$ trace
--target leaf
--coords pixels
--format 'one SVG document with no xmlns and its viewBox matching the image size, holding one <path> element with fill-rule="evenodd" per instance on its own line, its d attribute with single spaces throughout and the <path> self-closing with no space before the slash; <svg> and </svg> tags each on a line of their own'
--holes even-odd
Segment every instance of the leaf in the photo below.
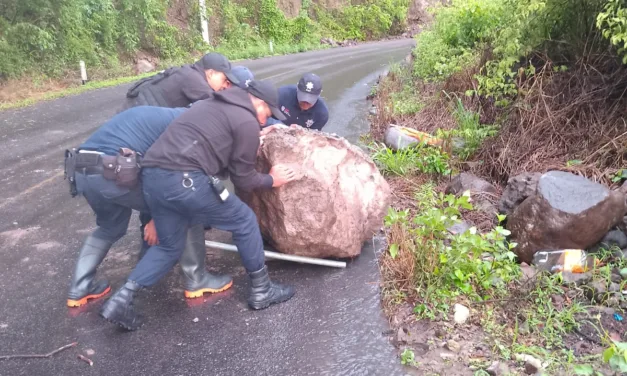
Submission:
<svg viewBox="0 0 627 376">
<path fill-rule="evenodd" d="M 590 365 L 574 365 L 573 369 L 576 375 L 592 375 L 594 374 L 594 370 L 592 366 Z"/>
<path fill-rule="evenodd" d="M 394 259 L 398 256 L 399 247 L 398 244 L 392 244 L 389 249 L 390 256 Z"/>
<path fill-rule="evenodd" d="M 606 363 L 608 363 L 613 356 L 614 356 L 615 350 L 613 347 L 610 347 L 603 352 L 603 361 Z"/>
</svg>

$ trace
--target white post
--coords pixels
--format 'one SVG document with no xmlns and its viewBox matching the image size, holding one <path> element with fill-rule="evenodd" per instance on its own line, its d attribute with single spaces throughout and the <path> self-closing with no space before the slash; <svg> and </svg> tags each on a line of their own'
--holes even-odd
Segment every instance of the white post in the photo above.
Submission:
<svg viewBox="0 0 627 376">
<path fill-rule="evenodd" d="M 273 54 L 273 42 L 271 41 L 270 40 L 269 45 L 270 53 Z"/>
<path fill-rule="evenodd" d="M 85 62 L 81 60 L 79 63 L 80 65 L 80 70 L 82 83 L 83 85 L 86 83 L 87 79 L 87 75 L 85 66 Z"/>
<path fill-rule="evenodd" d="M 208 22 L 206 16 L 206 5 L 205 0 L 199 0 L 200 16 L 201 18 L 202 36 L 205 43 L 209 44 L 209 37 Z"/>
</svg>

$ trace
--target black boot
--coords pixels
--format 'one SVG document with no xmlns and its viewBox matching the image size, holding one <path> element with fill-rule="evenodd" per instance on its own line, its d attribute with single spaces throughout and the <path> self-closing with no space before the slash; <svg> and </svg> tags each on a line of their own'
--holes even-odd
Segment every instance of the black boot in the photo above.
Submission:
<svg viewBox="0 0 627 376">
<path fill-rule="evenodd" d="M 110 290 L 109 284 L 106 280 L 98 281 L 94 281 L 97 268 L 104 258 L 111 247 L 112 243 L 90 235 L 86 239 L 80 251 L 72 280 L 69 288 L 67 304 L 70 307 L 79 307 L 87 303 L 88 300 L 99 298 L 107 294 Z"/>
<path fill-rule="evenodd" d="M 291 298 L 295 293 L 294 287 L 286 286 L 275 283 L 270 280 L 266 265 L 260 270 L 255 272 L 249 273 L 251 280 L 251 293 L 248 302 L 250 307 L 256 310 L 267 308 L 272 304 L 285 302 Z"/>
<path fill-rule="evenodd" d="M 100 315 L 107 320 L 120 326 L 130 331 L 138 329 L 143 325 L 143 319 L 141 315 L 137 314 L 134 308 L 133 300 L 138 291 L 141 290 L 141 286 L 133 281 L 128 281 L 101 307 Z"/>
<path fill-rule="evenodd" d="M 185 248 L 179 262 L 185 278 L 185 296 L 188 298 L 195 298 L 202 297 L 205 292 L 214 293 L 224 291 L 231 287 L 233 282 L 231 277 L 227 275 L 215 275 L 208 273 L 205 266 L 206 254 L 206 249 L 204 239 L 204 229 L 203 225 L 197 225 L 189 228 L 187 236 Z"/>
</svg>

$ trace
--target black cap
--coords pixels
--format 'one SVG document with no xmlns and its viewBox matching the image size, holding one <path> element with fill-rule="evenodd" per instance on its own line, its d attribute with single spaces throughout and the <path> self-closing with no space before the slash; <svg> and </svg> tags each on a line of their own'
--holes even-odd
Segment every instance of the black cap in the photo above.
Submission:
<svg viewBox="0 0 627 376">
<path fill-rule="evenodd" d="M 253 80 L 249 84 L 248 89 L 247 87 L 249 93 L 254 96 L 268 104 L 272 112 L 273 117 L 282 121 L 287 119 L 280 110 L 279 107 L 279 97 L 278 92 L 276 88 L 273 84 L 268 81 Z"/>
<path fill-rule="evenodd" d="M 234 84 L 239 84 L 239 80 L 231 71 L 232 67 L 230 62 L 224 55 L 214 52 L 210 52 L 212 53 L 205 54 L 199 61 L 201 67 L 205 70 L 213 69 L 213 70 L 224 73 L 229 81 L 230 81 Z"/>
<path fill-rule="evenodd" d="M 306 102 L 314 105 L 317 101 L 322 91 L 322 84 L 320 78 L 316 74 L 310 73 L 306 73 L 299 81 L 297 86 L 298 90 L 297 93 L 297 97 L 299 102 Z"/>
</svg>

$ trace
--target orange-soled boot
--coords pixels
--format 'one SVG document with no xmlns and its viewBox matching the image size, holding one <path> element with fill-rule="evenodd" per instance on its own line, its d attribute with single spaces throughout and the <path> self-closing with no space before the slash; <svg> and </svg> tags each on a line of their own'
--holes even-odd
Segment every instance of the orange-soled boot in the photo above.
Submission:
<svg viewBox="0 0 627 376">
<path fill-rule="evenodd" d="M 227 275 L 214 275 L 206 271 L 206 251 L 204 233 L 205 228 L 201 225 L 197 225 L 189 228 L 185 248 L 179 262 L 185 278 L 185 294 L 186 298 L 197 298 L 201 297 L 206 293 L 216 293 L 224 291 L 231 287 L 233 282 L 231 277 Z"/>
<path fill-rule="evenodd" d="M 109 293 L 110 287 L 108 281 L 95 281 L 94 278 L 98 267 L 111 247 L 112 243 L 89 235 L 85 241 L 80 251 L 72 280 L 69 289 L 67 303 L 68 307 L 79 307 L 86 304 L 90 300 L 97 299 Z"/>
</svg>

